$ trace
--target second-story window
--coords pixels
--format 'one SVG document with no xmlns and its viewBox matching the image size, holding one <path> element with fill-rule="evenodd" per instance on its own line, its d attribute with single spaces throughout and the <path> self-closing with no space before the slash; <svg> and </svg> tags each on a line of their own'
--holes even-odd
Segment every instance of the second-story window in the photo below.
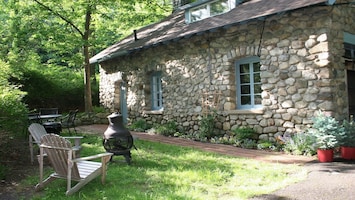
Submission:
<svg viewBox="0 0 355 200">
<path fill-rule="evenodd" d="M 217 1 L 212 1 L 208 3 L 192 8 L 189 11 L 188 19 L 187 21 L 191 23 L 192 22 L 198 21 L 206 18 L 225 13 L 229 11 L 235 7 L 235 0 L 215 0 Z"/>
</svg>

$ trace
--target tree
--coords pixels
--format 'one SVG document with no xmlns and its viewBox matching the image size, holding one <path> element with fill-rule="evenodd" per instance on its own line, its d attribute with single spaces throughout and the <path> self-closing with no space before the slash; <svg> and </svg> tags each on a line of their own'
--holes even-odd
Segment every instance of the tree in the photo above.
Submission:
<svg viewBox="0 0 355 200">
<path fill-rule="evenodd" d="M 84 29 L 82 30 L 70 19 L 60 13 L 41 2 L 37 0 L 33 0 L 37 3 L 52 14 L 58 17 L 64 21 L 74 29 L 81 37 L 83 45 L 84 68 L 85 74 L 84 78 L 85 90 L 85 111 L 88 112 L 92 111 L 92 106 L 91 87 L 91 83 L 90 79 L 91 75 L 91 70 L 89 60 L 90 56 L 89 51 L 89 40 L 90 34 L 91 16 L 94 11 L 96 7 L 96 5 L 94 1 L 87 0 L 86 2 L 83 2 L 85 12 L 85 16 Z M 74 8 L 73 6 L 72 9 Z"/>
<path fill-rule="evenodd" d="M 91 57 L 89 47 L 94 43 L 90 40 L 91 34 L 94 30 L 94 27 L 92 27 L 92 16 L 94 13 L 108 16 L 107 13 L 100 13 L 97 8 L 99 7 L 103 10 L 111 6 L 117 8 L 117 1 L 97 0 L 66 1 L 64 1 L 61 4 L 55 1 L 54 2 L 50 1 L 45 3 L 38 0 L 32 0 L 35 2 L 51 14 L 59 18 L 63 21 L 75 31 L 81 37 L 81 41 L 83 52 L 85 75 L 84 81 L 85 85 L 85 111 L 88 112 L 92 111 L 91 84 L 91 80 L 90 78 L 92 74 L 90 65 L 89 61 L 90 55 Z M 123 7 L 129 11 L 135 11 L 137 1 L 131 0 L 124 1 L 119 1 L 118 5 Z M 159 13 L 152 16 L 163 16 L 158 14 L 162 12 L 155 12 Z M 84 21 L 77 20 L 84 16 Z M 85 24 L 80 28 L 78 24 L 82 24 L 81 23 Z M 160 1 L 165 5 L 165 1 Z M 149 1 L 141 1 L 147 3 Z M 149 8 L 153 8 L 152 6 Z"/>
</svg>

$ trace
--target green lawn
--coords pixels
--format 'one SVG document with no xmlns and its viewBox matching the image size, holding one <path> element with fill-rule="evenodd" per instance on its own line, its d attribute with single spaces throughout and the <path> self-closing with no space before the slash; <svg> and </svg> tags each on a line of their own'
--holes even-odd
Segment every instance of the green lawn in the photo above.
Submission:
<svg viewBox="0 0 355 200">
<path fill-rule="evenodd" d="M 122 199 L 126 200 L 133 199 L 140 200 L 149 199 L 156 200 L 199 199 L 203 200 L 228 199 L 246 199 L 256 195 L 268 193 L 303 179 L 306 177 L 306 171 L 301 167 L 294 165 L 274 164 L 248 159 L 231 157 L 207 152 L 191 148 L 163 144 L 152 142 L 137 140 L 135 144 L 139 150 L 132 150 L 132 163 L 129 167 L 125 162 L 123 156 L 114 156 L 114 162 L 109 163 L 107 174 L 106 185 L 101 185 L 100 178 L 97 178 L 84 187 L 78 192 L 68 198 L 65 196 L 66 180 L 57 180 L 53 182 L 40 193 L 36 193 L 35 199 L 103 199 L 107 200 L 116 199 Z M 92 136 L 87 136 L 83 141 L 83 148 L 82 155 L 90 155 L 104 151 L 102 146 L 100 137 Z M 23 184 L 35 185 L 38 180 L 38 175 L 27 179 Z"/>
</svg>

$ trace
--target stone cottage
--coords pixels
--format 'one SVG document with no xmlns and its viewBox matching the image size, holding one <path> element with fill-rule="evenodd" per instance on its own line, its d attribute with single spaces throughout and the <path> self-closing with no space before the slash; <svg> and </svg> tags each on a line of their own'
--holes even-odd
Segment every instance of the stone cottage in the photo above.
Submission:
<svg viewBox="0 0 355 200">
<path fill-rule="evenodd" d="M 320 110 L 330 113 L 338 119 L 346 118 L 355 113 L 355 1 L 350 0 L 222 0 L 202 0 L 182 7 L 160 22 L 145 27 L 136 31 L 131 35 L 102 51 L 90 59 L 91 64 L 100 63 L 100 103 L 111 110 L 118 110 L 131 121 L 143 119 L 151 123 L 164 123 L 175 120 L 187 134 L 198 133 L 201 116 L 209 112 L 218 113 L 216 126 L 223 134 L 238 126 L 246 126 L 254 128 L 260 135 L 260 139 L 272 139 L 279 135 L 296 133 L 303 130 L 311 124 L 313 115 Z"/>
</svg>

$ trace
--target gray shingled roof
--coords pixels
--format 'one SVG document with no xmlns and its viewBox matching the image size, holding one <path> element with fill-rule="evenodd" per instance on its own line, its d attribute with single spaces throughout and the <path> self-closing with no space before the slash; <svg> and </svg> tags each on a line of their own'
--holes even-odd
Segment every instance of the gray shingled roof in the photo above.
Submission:
<svg viewBox="0 0 355 200">
<path fill-rule="evenodd" d="M 330 4 L 334 3 L 334 0 L 251 0 L 236 6 L 234 9 L 224 14 L 216 16 L 192 23 L 188 24 L 185 21 L 185 17 L 184 10 L 175 12 L 163 20 L 157 23 L 149 25 L 136 31 L 138 40 L 135 41 L 133 34 L 105 49 L 90 59 L 90 64 L 94 63 L 106 61 L 120 56 L 128 54 L 134 51 L 153 46 L 164 44 L 184 38 L 190 37 L 196 34 L 200 34 L 207 31 L 211 31 L 215 29 L 226 27 L 251 20 L 265 17 L 271 15 L 293 10 L 318 4 Z"/>
</svg>

